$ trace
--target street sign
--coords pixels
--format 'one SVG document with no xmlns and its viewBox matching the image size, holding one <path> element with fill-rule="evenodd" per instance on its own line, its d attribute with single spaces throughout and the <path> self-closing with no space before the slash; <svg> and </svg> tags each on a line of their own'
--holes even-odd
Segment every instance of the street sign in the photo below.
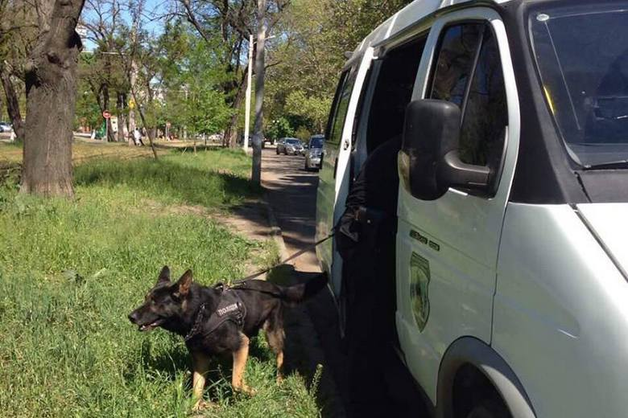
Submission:
<svg viewBox="0 0 628 418">
<path fill-rule="evenodd" d="M 108 111 L 104 111 L 102 115 L 105 119 L 107 119 L 111 118 L 111 113 Z"/>
<path fill-rule="evenodd" d="M 130 99 L 128 104 L 130 109 L 132 110 L 136 107 L 136 103 L 135 102 L 132 98 Z"/>
</svg>

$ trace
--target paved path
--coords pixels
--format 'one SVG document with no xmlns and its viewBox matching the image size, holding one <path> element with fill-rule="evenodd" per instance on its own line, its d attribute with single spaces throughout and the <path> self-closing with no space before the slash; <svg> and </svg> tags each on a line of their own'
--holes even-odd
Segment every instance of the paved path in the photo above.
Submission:
<svg viewBox="0 0 628 418">
<path fill-rule="evenodd" d="M 315 231 L 316 192 L 318 182 L 318 176 L 316 172 L 304 171 L 304 156 L 281 155 L 276 154 L 275 148 L 265 148 L 263 152 L 262 179 L 264 187 L 268 190 L 269 199 L 280 227 L 287 250 L 291 254 L 313 243 Z M 293 263 L 297 271 L 308 272 L 321 272 L 314 251 L 310 251 L 297 259 Z"/>
<path fill-rule="evenodd" d="M 315 228 L 317 173 L 304 171 L 304 157 L 277 155 L 274 148 L 267 148 L 263 151 L 262 172 L 262 180 L 282 233 L 288 255 L 300 250 L 314 243 Z M 305 370 L 315 368 L 317 363 L 323 364 L 325 369 L 318 398 L 323 410 L 323 417 L 344 417 L 347 398 L 347 358 L 343 352 L 338 329 L 337 313 L 331 292 L 322 292 L 306 304 L 309 315 L 302 312 L 300 317 L 292 319 L 292 325 L 286 323 L 287 333 L 290 326 L 300 329 L 295 338 L 298 344 L 310 347 L 309 364 L 304 365 Z M 387 371 L 386 384 L 391 388 L 392 398 L 385 398 L 389 408 L 389 417 L 420 417 L 427 416 L 427 412 L 408 372 L 401 364 L 392 350 L 382 351 L 381 361 Z M 295 273 L 291 275 L 295 282 L 304 280 L 320 271 L 314 251 L 310 251 L 293 262 Z"/>
<path fill-rule="evenodd" d="M 307 347 L 306 364 L 300 366 L 305 372 L 315 370 L 318 363 L 324 366 L 317 399 L 325 417 L 345 417 L 344 403 L 346 399 L 344 369 L 345 358 L 341 353 L 335 306 L 330 292 L 322 292 L 306 304 L 305 309 L 298 310 L 286 320 L 286 332 L 290 341 L 290 329 L 299 328 L 299 332 L 293 332 L 293 339 L 298 339 L 297 345 Z M 287 254 L 292 254 L 314 243 L 316 203 L 316 190 L 318 183 L 318 173 L 304 170 L 304 156 L 295 156 L 277 155 L 275 148 L 267 148 L 263 150 L 262 173 L 262 183 L 268 191 L 268 197 L 284 240 Z M 293 282 L 303 281 L 321 272 L 313 250 L 290 262 L 294 267 Z"/>
</svg>

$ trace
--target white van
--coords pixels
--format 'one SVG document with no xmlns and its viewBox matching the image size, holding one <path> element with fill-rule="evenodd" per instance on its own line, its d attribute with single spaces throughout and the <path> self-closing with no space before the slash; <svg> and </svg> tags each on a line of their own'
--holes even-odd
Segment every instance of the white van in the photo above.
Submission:
<svg viewBox="0 0 628 418">
<path fill-rule="evenodd" d="M 396 323 L 402 360 L 429 399 L 438 417 L 497 417 L 485 402 L 499 402 L 515 417 L 627 417 L 628 350 L 628 1 L 584 0 L 522 0 L 500 1 L 417 0 L 386 21 L 361 42 L 342 72 L 328 126 L 317 200 L 317 239 L 326 236 L 343 211 L 350 183 L 368 154 L 386 140 L 403 133 L 403 147 L 399 159 L 400 178 L 396 248 Z M 331 243 L 316 250 L 321 264 L 330 277 L 335 295 L 341 294 L 341 261 Z"/>
</svg>

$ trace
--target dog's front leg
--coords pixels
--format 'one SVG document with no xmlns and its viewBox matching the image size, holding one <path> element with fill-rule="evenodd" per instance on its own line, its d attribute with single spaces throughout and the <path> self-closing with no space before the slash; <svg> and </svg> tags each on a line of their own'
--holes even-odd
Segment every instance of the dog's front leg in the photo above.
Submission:
<svg viewBox="0 0 628 418">
<path fill-rule="evenodd" d="M 206 380 L 206 374 L 209 369 L 209 357 L 199 352 L 192 352 L 193 371 L 193 397 L 195 401 L 193 409 L 198 410 L 207 405 L 203 400 L 203 393 Z"/>
<path fill-rule="evenodd" d="M 244 334 L 240 332 L 240 347 L 233 354 L 233 362 L 232 385 L 234 390 L 242 392 L 252 396 L 255 392 L 244 383 L 244 376 L 245 368 L 248 356 L 249 346 L 249 338 Z"/>
</svg>

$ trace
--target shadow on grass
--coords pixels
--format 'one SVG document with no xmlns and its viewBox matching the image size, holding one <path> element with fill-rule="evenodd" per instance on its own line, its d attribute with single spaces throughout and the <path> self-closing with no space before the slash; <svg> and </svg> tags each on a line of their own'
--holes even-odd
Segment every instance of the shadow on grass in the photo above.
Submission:
<svg viewBox="0 0 628 418">
<path fill-rule="evenodd" d="M 127 364 L 126 371 L 124 375 L 125 380 L 130 381 L 135 380 L 138 376 L 143 374 L 138 367 L 140 363 L 145 371 L 155 372 L 164 377 L 170 381 L 175 381 L 177 373 L 190 369 L 191 363 L 190 357 L 186 348 L 181 346 L 175 349 L 166 351 L 160 350 L 157 354 L 153 353 L 153 345 L 149 340 L 145 340 L 142 344 L 138 358 L 134 358 Z"/>
<path fill-rule="evenodd" d="M 344 416 L 344 394 L 336 395 L 336 391 L 343 389 L 333 382 L 339 377 L 334 375 L 334 370 L 326 360 L 322 352 L 315 347 L 320 346 L 319 335 L 313 324 L 306 320 L 308 307 L 313 301 L 306 301 L 295 308 L 287 308 L 284 313 L 285 349 L 284 373 L 287 375 L 297 373 L 306 379 L 308 390 L 315 395 L 317 404 L 321 411 L 322 417 L 333 417 Z M 312 299 L 323 297 L 326 292 L 321 290 L 316 291 L 320 286 L 320 273 L 314 272 L 303 272 L 295 270 L 293 265 L 284 264 L 273 270 L 266 279 L 271 282 L 283 286 L 295 285 L 301 283 L 311 283 Z M 327 317 L 335 312 L 335 307 L 328 307 Z M 338 324 L 328 321 L 329 328 L 335 328 Z M 338 335 L 335 331 L 331 329 L 330 335 Z"/>
<path fill-rule="evenodd" d="M 173 199 L 181 203 L 200 205 L 207 207 L 229 206 L 241 203 L 243 199 L 260 197 L 262 189 L 246 179 L 235 175 L 195 167 L 167 159 L 153 160 L 142 159 L 129 161 L 109 160 L 101 160 L 79 166 L 75 170 L 75 181 L 78 186 L 103 185 L 125 185 L 151 196 Z"/>
<path fill-rule="evenodd" d="M 162 149 L 170 150 L 174 153 L 194 153 L 194 145 L 190 143 L 185 143 L 187 144 L 177 146 L 173 146 L 165 144 L 155 144 L 155 148 Z M 201 143 L 196 145 L 197 152 L 204 151 L 216 151 L 225 152 L 226 149 L 218 145 L 207 144 L 207 146 Z"/>
</svg>

